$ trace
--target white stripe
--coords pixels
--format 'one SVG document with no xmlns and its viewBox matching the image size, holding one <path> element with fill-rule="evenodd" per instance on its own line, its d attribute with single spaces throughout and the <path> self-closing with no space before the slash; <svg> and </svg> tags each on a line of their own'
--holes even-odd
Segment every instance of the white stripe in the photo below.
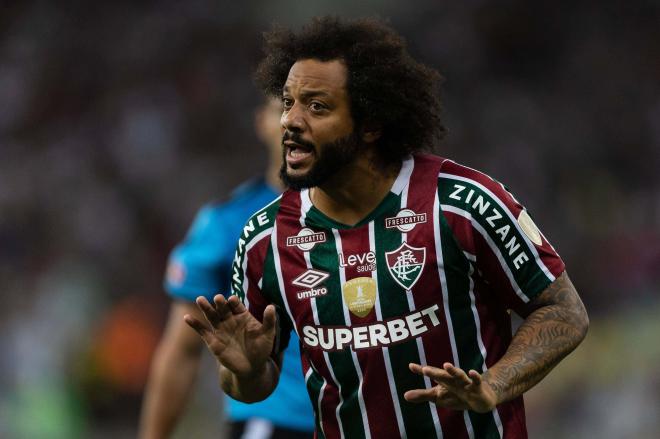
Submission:
<svg viewBox="0 0 660 439">
<path fill-rule="evenodd" d="M 309 369 L 305 375 L 305 382 L 306 386 L 309 386 L 309 380 L 312 374 L 316 373 L 323 381 L 316 404 L 318 408 L 317 411 L 319 419 L 318 420 L 319 428 L 325 437 L 325 433 L 323 429 L 321 404 L 323 396 L 327 383 L 324 377 L 315 370 L 313 366 L 310 361 Z"/>
<path fill-rule="evenodd" d="M 306 189 L 301 192 L 301 210 L 300 223 L 302 227 L 305 227 L 305 222 L 307 213 L 312 206 L 309 196 L 309 190 Z M 325 432 L 323 428 L 323 422 L 322 403 L 327 383 L 327 382 L 324 376 L 314 369 L 318 375 L 323 379 L 323 384 L 320 389 L 319 396 L 317 401 L 319 421 L 319 427 L 325 438 Z M 343 402 L 341 394 L 341 389 L 334 375 L 334 372 L 330 363 L 328 354 L 325 351 L 323 354 L 325 362 L 338 389 L 340 402 L 339 407 Z M 314 322 L 318 327 L 319 323 L 318 312 L 316 306 L 316 298 L 311 298 L 310 303 L 312 309 Z M 307 269 L 313 268 L 311 263 L 310 252 L 304 251 L 303 253 Z M 337 419 L 341 434 L 343 438 L 343 429 L 341 421 L 338 415 L 339 411 L 337 409 Z M 314 368 L 310 360 L 310 371 Z"/>
<path fill-rule="evenodd" d="M 407 438 L 407 434 L 405 428 L 401 411 L 399 398 L 396 388 L 396 383 L 393 375 L 388 346 L 383 346 L 382 349 L 390 394 L 394 405 L 394 409 L 397 421 L 398 428 L 401 433 L 401 438 L 403 439 Z M 377 266 L 372 272 L 372 278 L 375 282 L 376 286 L 376 299 L 375 306 L 377 321 L 381 322 L 383 321 L 382 312 L 380 304 L 380 292 L 378 286 L 378 277 Z M 375 238 L 375 232 L 374 223 L 372 220 L 369 224 L 369 236 L 370 250 L 376 255 Z"/>
<path fill-rule="evenodd" d="M 398 196 L 401 192 L 408 183 L 412 172 L 414 161 L 413 157 L 410 157 L 403 161 L 399 174 L 394 182 L 390 191 Z"/>
<path fill-rule="evenodd" d="M 352 360 L 359 379 L 358 394 L 358 400 L 361 411 L 362 419 L 365 432 L 366 438 L 370 439 L 371 435 L 367 415 L 366 406 L 364 402 L 363 392 L 362 388 L 363 384 L 363 376 L 356 352 L 354 350 L 350 349 Z M 344 318 L 346 326 L 351 327 L 351 321 L 350 312 L 344 301 L 343 292 L 341 295 L 342 303 L 342 307 L 344 314 Z M 335 239 L 337 254 L 343 253 L 341 238 L 338 230 L 333 228 L 332 231 Z M 340 285 L 344 286 L 346 282 L 345 267 L 340 267 L 339 271 L 340 279 Z"/>
<path fill-rule="evenodd" d="M 435 192 L 433 212 L 434 230 L 434 237 L 438 272 L 441 285 L 443 300 L 443 307 L 448 328 L 453 360 L 453 364 L 460 368 L 460 364 L 457 352 L 455 336 L 448 303 L 448 294 L 442 249 L 441 245 L 440 226 L 439 215 L 441 215 L 438 195 L 436 190 Z M 467 411 L 464 411 L 464 420 L 469 438 L 474 439 L 474 431 Z"/>
<path fill-rule="evenodd" d="M 480 224 L 472 217 L 471 213 L 450 205 L 442 205 L 442 210 L 454 213 L 468 219 L 476 230 L 482 235 L 497 258 L 506 275 L 510 282 L 512 287 L 518 296 L 526 303 L 528 303 L 530 299 L 522 292 L 501 253 L 501 252 L 497 246 Z"/>
<path fill-rule="evenodd" d="M 323 350 L 323 354 L 326 364 L 337 389 L 338 396 L 340 401 L 336 408 L 335 413 L 339 428 L 341 438 L 345 437 L 344 435 L 342 422 L 339 413 L 344 401 L 341 391 L 341 386 L 336 377 L 333 369 L 327 352 Z M 318 312 L 316 304 L 316 298 L 310 298 L 314 322 L 316 326 L 320 326 L 320 320 L 319 322 Z M 321 413 L 321 397 L 320 395 L 319 404 L 319 413 Z"/>
<path fill-rule="evenodd" d="M 273 228 L 271 227 L 261 232 L 254 237 L 245 247 L 243 255 L 243 262 L 242 266 L 243 278 L 243 283 L 242 285 L 244 294 L 244 298 L 243 302 L 246 308 L 249 310 L 248 289 L 249 280 L 247 274 L 248 256 L 248 252 L 258 243 L 266 236 L 268 235 Z M 261 288 L 260 284 L 259 286 L 260 290 Z"/>
<path fill-rule="evenodd" d="M 437 407 L 431 402 L 429 402 L 429 406 L 433 420 L 437 437 L 442 439 L 443 435 L 440 427 L 440 423 L 437 411 Z M 427 362 L 423 342 L 421 337 L 417 337 L 416 340 L 417 348 L 421 364 L 426 366 Z M 401 193 L 401 209 L 404 209 L 408 207 L 409 178 Z M 411 290 L 406 290 L 406 295 L 408 303 L 409 311 L 414 311 L 416 308 L 413 295 Z M 423 379 L 426 389 L 430 389 L 434 386 L 429 377 L 423 375 Z M 407 242 L 407 233 L 402 233 L 402 242 Z M 408 174 L 410 179 L 414 166 L 414 162 Z"/>
<path fill-rule="evenodd" d="M 473 279 L 474 269 L 470 263 L 468 276 L 469 278 L 469 292 L 471 307 L 476 327 L 477 340 L 483 361 L 482 366 L 483 373 L 488 369 L 486 362 L 487 351 L 483 342 L 481 331 L 480 319 L 476 307 L 476 301 L 474 293 L 474 283 Z M 500 437 L 503 435 L 503 429 L 497 408 L 494 408 L 492 411 L 495 422 L 497 426 Z"/>
<path fill-rule="evenodd" d="M 274 262 L 275 269 L 279 288 L 282 300 L 285 306 L 288 315 L 292 324 L 294 330 L 300 339 L 300 337 L 295 320 L 292 315 L 288 302 L 285 289 L 280 263 L 279 251 L 277 243 L 278 228 L 276 223 L 273 228 L 271 236 L 271 246 L 273 250 Z"/>
<path fill-rule="evenodd" d="M 440 177 L 462 181 L 476 186 L 491 197 L 506 213 L 511 221 L 515 226 L 520 234 L 523 238 L 523 240 L 534 256 L 537 264 L 550 281 L 554 281 L 555 277 L 549 270 L 542 260 L 534 244 L 529 239 L 512 213 L 506 205 L 486 187 L 474 180 L 460 176 L 452 175 L 453 174 L 440 173 L 439 176 Z"/>
<path fill-rule="evenodd" d="M 301 204 L 301 225 L 305 226 L 304 225 L 304 218 L 313 205 L 313 204 L 310 197 L 309 189 L 305 189 L 300 192 Z"/>
</svg>

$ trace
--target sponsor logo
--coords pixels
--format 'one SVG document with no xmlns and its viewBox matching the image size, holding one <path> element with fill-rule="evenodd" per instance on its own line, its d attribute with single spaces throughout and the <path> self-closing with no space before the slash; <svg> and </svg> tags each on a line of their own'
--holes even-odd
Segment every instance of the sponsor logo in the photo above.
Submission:
<svg viewBox="0 0 660 439">
<path fill-rule="evenodd" d="M 402 232 L 410 232 L 418 223 L 426 223 L 427 219 L 426 213 L 418 214 L 409 209 L 403 209 L 394 217 L 385 218 L 385 227 L 389 229 L 396 228 Z"/>
<path fill-rule="evenodd" d="M 290 247 L 295 246 L 304 251 L 309 251 L 314 248 L 315 245 L 326 241 L 326 237 L 324 232 L 319 232 L 317 233 L 312 230 L 308 228 L 302 228 L 296 236 L 291 236 L 286 238 L 286 245 Z"/>
<path fill-rule="evenodd" d="M 416 338 L 440 325 L 439 312 L 439 306 L 435 304 L 420 311 L 413 312 L 404 316 L 366 325 L 358 325 L 350 327 L 344 326 L 319 326 L 305 325 L 302 330 L 302 341 L 308 347 L 314 349 L 321 349 L 325 351 L 337 351 L 350 348 L 355 351 L 365 349 L 382 347 L 405 342 L 412 338 Z"/>
<path fill-rule="evenodd" d="M 341 252 L 339 255 L 339 265 L 341 268 L 350 267 L 356 267 L 356 271 L 359 273 L 364 272 L 370 272 L 376 270 L 376 256 L 374 252 L 370 251 L 369 252 L 353 255 L 348 255 L 346 258 Z"/>
<path fill-rule="evenodd" d="M 326 295 L 328 291 L 326 287 L 322 286 L 318 288 L 312 288 L 307 290 L 296 292 L 296 296 L 298 300 L 302 300 L 317 297 Z"/>
<path fill-rule="evenodd" d="M 542 245 L 541 235 L 539 230 L 530 216 L 527 211 L 523 209 L 517 219 L 520 226 L 523 231 L 527 236 L 535 245 L 540 246 Z"/>
<path fill-rule="evenodd" d="M 512 258 L 513 264 L 516 270 L 517 270 L 530 259 L 518 240 L 515 231 L 515 225 L 511 222 L 488 200 L 478 192 L 471 188 L 466 192 L 467 186 L 458 184 L 453 184 L 455 190 L 449 195 L 450 199 L 456 200 L 472 206 L 472 216 L 479 216 L 485 220 L 493 231 L 499 236 L 499 240 L 504 244 L 504 250 L 501 254 L 508 258 Z M 531 224 L 522 225 L 526 218 L 518 221 L 525 234 L 527 234 L 533 242 L 541 244 L 540 234 L 531 220 L 528 215 L 526 215 Z M 536 233 L 538 233 L 537 241 L 534 241 Z M 525 230 L 526 226 L 530 230 Z M 528 232 L 533 235 L 529 236 Z"/>
<path fill-rule="evenodd" d="M 359 277 L 350 280 L 343 285 L 342 291 L 345 303 L 351 312 L 355 315 L 362 318 L 368 315 L 374 307 L 376 299 L 376 282 L 371 277 Z"/>
<path fill-rule="evenodd" d="M 320 270 L 312 269 L 308 269 L 291 282 L 293 285 L 300 286 L 306 288 L 311 288 L 315 287 L 325 280 L 330 276 L 329 273 Z"/>
<path fill-rule="evenodd" d="M 409 246 L 405 241 L 399 248 L 391 252 L 386 252 L 386 259 L 389 271 L 394 280 L 402 287 L 407 290 L 411 289 L 419 279 L 424 266 L 426 250 L 425 248 L 417 248 Z"/>
<path fill-rule="evenodd" d="M 312 269 L 308 269 L 291 282 L 293 285 L 300 286 L 309 289 L 297 292 L 296 296 L 298 300 L 302 300 L 325 295 L 328 292 L 326 287 L 322 286 L 315 288 L 329 277 L 329 273 L 320 270 Z"/>
</svg>

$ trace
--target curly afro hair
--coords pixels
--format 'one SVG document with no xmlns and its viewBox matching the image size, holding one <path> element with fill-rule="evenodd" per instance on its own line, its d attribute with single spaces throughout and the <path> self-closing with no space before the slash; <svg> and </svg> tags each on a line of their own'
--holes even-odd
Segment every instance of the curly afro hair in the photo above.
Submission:
<svg viewBox="0 0 660 439">
<path fill-rule="evenodd" d="M 264 34 L 266 55 L 259 65 L 255 77 L 258 85 L 269 95 L 280 96 L 291 66 L 298 60 L 313 59 L 324 61 L 339 59 L 345 63 L 348 72 L 347 85 L 353 120 L 357 130 L 366 126 L 378 128 L 382 132 L 378 144 L 379 157 L 384 164 L 396 163 L 413 152 L 433 149 L 437 141 L 443 137 L 446 131 L 441 122 L 441 107 L 439 94 L 440 74 L 435 70 L 415 61 L 408 53 L 403 38 L 381 20 L 371 18 L 352 21 L 344 21 L 336 17 L 322 17 L 314 19 L 298 33 L 282 28 L 275 28 L 270 32 Z"/>
</svg>

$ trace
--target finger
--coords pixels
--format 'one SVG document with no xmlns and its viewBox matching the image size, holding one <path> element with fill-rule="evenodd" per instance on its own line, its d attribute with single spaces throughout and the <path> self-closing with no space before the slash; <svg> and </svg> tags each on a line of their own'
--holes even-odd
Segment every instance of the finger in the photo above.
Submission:
<svg viewBox="0 0 660 439">
<path fill-rule="evenodd" d="M 429 402 L 435 402 L 437 395 L 435 390 L 433 388 L 429 389 L 415 389 L 404 392 L 404 399 L 409 402 L 416 403 Z"/>
<path fill-rule="evenodd" d="M 205 324 L 189 314 L 185 314 L 183 318 L 186 324 L 187 324 L 194 330 L 202 337 L 204 338 L 206 334 L 210 333 L 212 331 Z"/>
<path fill-rule="evenodd" d="M 434 380 L 435 382 L 444 384 L 447 383 L 452 383 L 453 377 L 447 372 L 443 369 L 430 366 L 422 366 L 422 375 L 426 376 Z"/>
<path fill-rule="evenodd" d="M 220 320 L 215 307 L 211 304 L 209 302 L 204 296 L 200 296 L 194 301 L 208 322 L 214 328 Z"/>
<path fill-rule="evenodd" d="M 227 302 L 233 314 L 239 314 L 244 312 L 248 310 L 246 308 L 238 296 L 232 295 L 227 300 Z"/>
<path fill-rule="evenodd" d="M 277 320 L 276 315 L 276 311 L 274 305 L 271 304 L 266 307 L 264 311 L 262 323 L 262 331 L 266 333 L 275 332 L 276 320 Z"/>
<path fill-rule="evenodd" d="M 444 363 L 443 368 L 455 381 L 455 385 L 462 385 L 466 386 L 471 384 L 472 382 L 468 376 L 463 369 L 454 366 L 450 363 Z"/>
<path fill-rule="evenodd" d="M 472 381 L 473 386 L 477 386 L 481 385 L 482 381 L 482 377 L 480 373 L 475 370 L 471 369 L 468 373 L 468 375 Z"/>
<path fill-rule="evenodd" d="M 414 363 L 409 363 L 409 368 L 411 371 L 412 372 L 418 375 L 423 375 L 423 368 L 421 365 Z"/>
<path fill-rule="evenodd" d="M 215 306 L 216 311 L 220 322 L 225 320 L 229 318 L 232 314 L 231 308 L 227 302 L 227 299 L 221 294 L 216 294 L 213 299 Z"/>
</svg>

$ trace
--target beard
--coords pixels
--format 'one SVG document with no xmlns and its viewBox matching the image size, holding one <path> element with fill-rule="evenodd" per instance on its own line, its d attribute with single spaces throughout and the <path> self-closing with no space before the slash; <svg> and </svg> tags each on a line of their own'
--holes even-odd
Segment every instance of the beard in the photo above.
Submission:
<svg viewBox="0 0 660 439">
<path fill-rule="evenodd" d="M 309 142 L 303 141 L 298 133 L 293 133 L 286 131 L 282 140 L 291 140 L 311 149 L 317 157 L 309 171 L 303 175 L 297 176 L 292 176 L 287 173 L 287 168 L 286 157 L 287 149 L 283 148 L 283 159 L 282 166 L 280 170 L 280 178 L 285 185 L 291 189 L 298 190 L 318 186 L 322 184 L 355 159 L 360 146 L 357 136 L 355 132 L 331 142 L 323 144 L 319 148 L 315 145 Z"/>
</svg>

